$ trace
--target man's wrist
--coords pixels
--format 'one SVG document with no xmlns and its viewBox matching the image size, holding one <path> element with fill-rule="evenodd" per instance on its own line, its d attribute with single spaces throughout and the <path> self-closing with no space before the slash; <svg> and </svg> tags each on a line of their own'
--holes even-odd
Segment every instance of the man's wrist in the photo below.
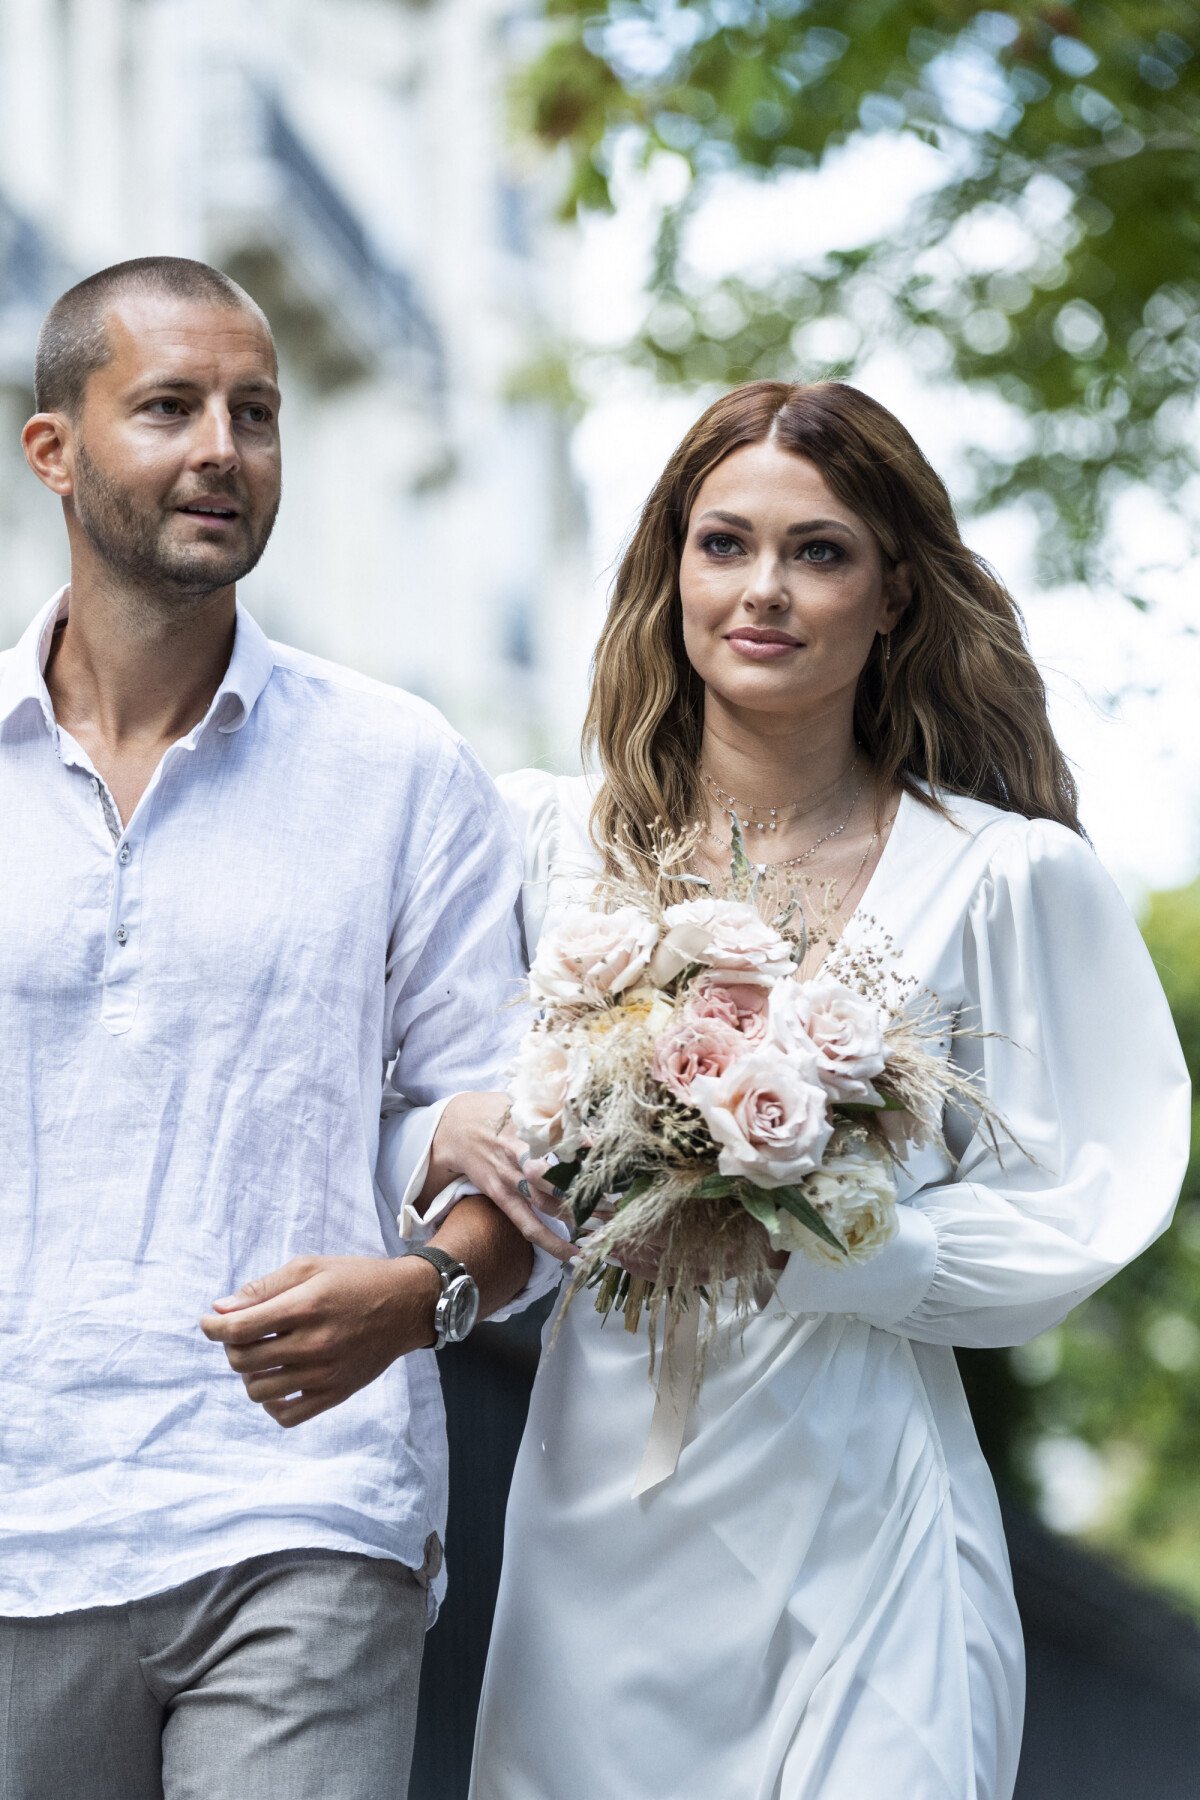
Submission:
<svg viewBox="0 0 1200 1800">
<path fill-rule="evenodd" d="M 435 1348 L 441 1350 L 444 1345 L 461 1343 L 470 1333 L 479 1316 L 481 1295 L 476 1280 L 458 1256 L 441 1244 L 431 1242 L 414 1246 L 409 1253 L 410 1259 L 426 1261 L 437 1274 L 440 1290 L 434 1313 Z"/>
<path fill-rule="evenodd" d="M 408 1337 L 415 1330 L 416 1342 L 412 1348 L 433 1348 L 438 1340 L 434 1314 L 441 1295 L 441 1279 L 436 1269 L 422 1257 L 409 1254 L 398 1259 L 396 1269 L 399 1296 L 401 1303 L 400 1316 Z"/>
</svg>

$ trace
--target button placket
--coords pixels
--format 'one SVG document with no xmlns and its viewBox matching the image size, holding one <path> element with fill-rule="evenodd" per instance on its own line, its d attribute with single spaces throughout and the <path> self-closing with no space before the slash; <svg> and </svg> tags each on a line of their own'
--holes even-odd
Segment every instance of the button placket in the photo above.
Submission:
<svg viewBox="0 0 1200 1800">
<path fill-rule="evenodd" d="M 141 899 L 140 843 L 121 837 L 115 847 L 113 855 L 108 947 L 106 952 L 101 1020 L 107 1031 L 116 1035 L 128 1030 L 136 1013 L 140 997 L 141 956 L 138 929 Z"/>
</svg>

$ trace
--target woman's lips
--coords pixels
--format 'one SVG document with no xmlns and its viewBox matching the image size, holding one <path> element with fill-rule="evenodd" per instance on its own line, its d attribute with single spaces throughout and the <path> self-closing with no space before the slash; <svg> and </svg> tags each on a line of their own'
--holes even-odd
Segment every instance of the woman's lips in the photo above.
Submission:
<svg viewBox="0 0 1200 1800">
<path fill-rule="evenodd" d="M 777 660 L 786 657 L 802 647 L 798 641 L 781 637 L 760 637 L 737 633 L 727 635 L 726 641 L 734 652 L 750 660 L 757 661 Z"/>
</svg>

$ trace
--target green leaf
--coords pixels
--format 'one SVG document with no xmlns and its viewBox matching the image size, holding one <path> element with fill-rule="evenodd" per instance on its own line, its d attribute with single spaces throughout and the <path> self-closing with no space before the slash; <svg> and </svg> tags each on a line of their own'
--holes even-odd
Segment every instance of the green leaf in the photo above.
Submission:
<svg viewBox="0 0 1200 1800">
<path fill-rule="evenodd" d="M 556 1163 L 545 1171 L 544 1179 L 561 1194 L 565 1194 L 579 1174 L 582 1167 L 582 1159 Z"/>
<path fill-rule="evenodd" d="M 590 1218 L 600 1203 L 601 1195 L 597 1193 L 589 1197 L 576 1197 L 572 1203 L 572 1211 L 576 1229 L 580 1229 Z"/>
<path fill-rule="evenodd" d="M 765 1191 L 745 1181 L 737 1183 L 737 1197 L 744 1209 L 770 1231 L 774 1228 L 777 1218 L 778 1208 Z"/>
<path fill-rule="evenodd" d="M 619 1194 L 616 1201 L 617 1211 L 621 1210 L 635 1200 L 639 1198 L 652 1187 L 656 1178 L 651 1175 L 643 1173 L 635 1177 L 628 1187 Z"/>
<path fill-rule="evenodd" d="M 805 1225 L 822 1241 L 843 1255 L 847 1254 L 846 1247 L 832 1231 L 816 1207 L 807 1199 L 799 1188 L 794 1186 L 785 1186 L 769 1190 L 769 1196 L 780 1206 Z"/>
<path fill-rule="evenodd" d="M 692 1196 L 702 1199 L 719 1199 L 735 1196 L 739 1187 L 739 1179 L 715 1173 L 703 1177 L 694 1187 Z"/>
<path fill-rule="evenodd" d="M 741 826 L 735 814 L 731 814 L 731 881 L 735 891 L 742 892 L 747 891 L 753 887 L 755 879 L 755 872 L 747 855 Z"/>
<path fill-rule="evenodd" d="M 897 1112 L 906 1110 L 894 1096 L 881 1095 L 878 1101 L 836 1101 L 834 1111 L 839 1114 L 846 1113 L 853 1115 L 872 1115 L 881 1112 Z"/>
</svg>

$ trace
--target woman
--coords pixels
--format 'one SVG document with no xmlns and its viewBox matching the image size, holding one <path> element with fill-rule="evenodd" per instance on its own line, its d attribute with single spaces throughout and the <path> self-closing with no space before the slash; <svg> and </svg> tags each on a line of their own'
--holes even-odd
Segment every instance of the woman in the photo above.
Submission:
<svg viewBox="0 0 1200 1800">
<path fill-rule="evenodd" d="M 806 974 L 838 936 L 893 944 L 898 966 L 956 1022 L 955 1058 L 979 1072 L 1012 1140 L 947 1119 L 948 1149 L 923 1150 L 902 1172 L 899 1233 L 873 1261 L 832 1270 L 793 1254 L 752 1322 L 711 1351 L 674 1474 L 632 1497 L 654 1405 L 645 1344 L 577 1300 L 540 1367 L 511 1494 L 503 1578 L 475 1749 L 474 1800 L 610 1800 L 617 1795 L 704 1800 L 1007 1800 L 1015 1780 L 1023 1704 L 1022 1646 L 995 1494 L 977 1446 L 950 1346 L 1016 1344 L 1047 1328 L 1142 1249 L 1168 1222 L 1186 1154 L 1186 1079 L 1163 996 L 1129 914 L 1080 833 L 1074 789 L 1010 595 L 961 541 L 945 489 L 895 418 L 854 388 L 756 383 L 707 410 L 670 460 L 624 557 L 597 654 L 586 736 L 602 770 L 598 787 L 527 771 L 503 784 L 527 850 L 522 924 L 530 957 L 547 916 L 586 893 L 618 843 L 647 846 L 654 820 L 703 826 L 694 872 L 717 882 L 728 865 L 733 815 L 762 866 L 765 911 L 799 890 L 815 933 Z M 533 1234 L 526 1198 L 549 1195 L 511 1136 L 497 1132 L 498 1096 L 452 1101 L 440 1125 L 434 1160 L 479 1181 Z"/>
</svg>

